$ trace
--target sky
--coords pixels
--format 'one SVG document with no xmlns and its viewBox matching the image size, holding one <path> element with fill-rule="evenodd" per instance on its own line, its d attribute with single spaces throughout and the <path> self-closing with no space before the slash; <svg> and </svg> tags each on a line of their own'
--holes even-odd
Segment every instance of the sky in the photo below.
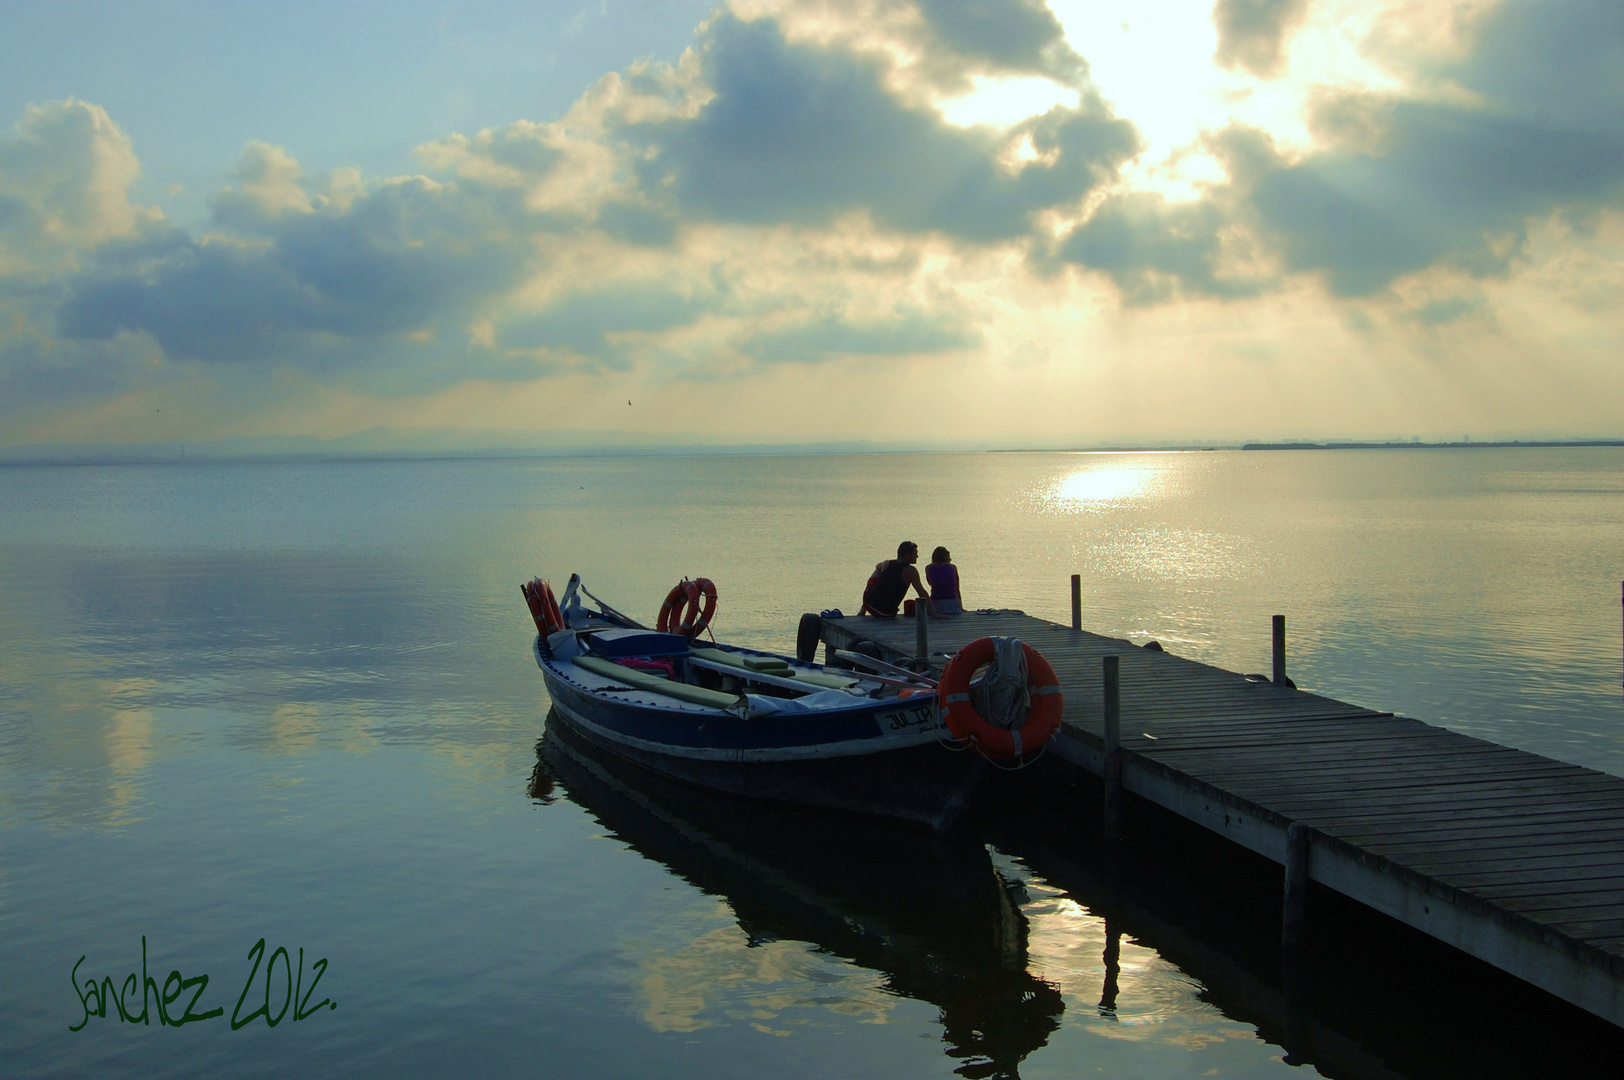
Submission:
<svg viewBox="0 0 1624 1080">
<path fill-rule="evenodd" d="M 5 0 L 0 6 L 0 451 L 94 445 L 362 446 L 383 448 L 830 444 L 1051 447 L 1297 439 L 1624 438 L 1624 6 L 1613 0 L 738 0 L 284 2 L 276 5 Z"/>
</svg>

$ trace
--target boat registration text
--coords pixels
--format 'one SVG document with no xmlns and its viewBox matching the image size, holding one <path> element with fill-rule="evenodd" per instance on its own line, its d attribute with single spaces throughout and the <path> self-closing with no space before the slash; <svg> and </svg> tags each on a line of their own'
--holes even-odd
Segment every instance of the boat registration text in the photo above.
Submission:
<svg viewBox="0 0 1624 1080">
<path fill-rule="evenodd" d="M 890 734 L 898 732 L 915 730 L 924 727 L 933 725 L 935 721 L 935 710 L 928 705 L 896 712 L 877 714 L 876 720 L 882 734 Z"/>
</svg>

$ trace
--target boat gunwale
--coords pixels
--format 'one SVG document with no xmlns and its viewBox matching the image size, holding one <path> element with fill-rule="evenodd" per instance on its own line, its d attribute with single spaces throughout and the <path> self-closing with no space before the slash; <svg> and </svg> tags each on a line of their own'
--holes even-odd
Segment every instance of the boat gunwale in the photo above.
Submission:
<svg viewBox="0 0 1624 1080">
<path fill-rule="evenodd" d="M 533 644 L 533 651 L 539 667 L 550 676 L 561 680 L 576 689 L 607 703 L 683 713 L 704 713 L 707 717 L 755 723 L 772 722 L 813 721 L 823 718 L 842 718 L 850 714 L 889 709 L 914 709 L 935 699 L 921 695 L 911 698 L 874 698 L 851 694 L 851 705 L 815 707 L 805 712 L 787 712 L 758 717 L 741 717 L 729 708 L 707 706 L 662 695 L 658 691 L 629 684 L 616 687 L 612 677 L 570 663 L 571 672 L 563 666 L 570 661 L 549 656 L 543 651 L 544 638 L 538 634 Z M 806 691 L 807 696 L 833 689 L 794 684 L 788 680 L 778 680 L 761 684 Z M 766 651 L 748 651 L 732 646 L 726 650 L 744 655 L 778 656 Z M 574 671 L 582 672 L 593 681 L 601 680 L 607 685 L 597 686 Z M 646 695 L 659 700 L 645 701 L 627 695 Z M 819 665 L 803 665 L 817 671 L 828 670 Z M 708 666 L 702 659 L 690 659 L 702 666 Z M 747 672 L 741 668 L 738 673 L 743 677 Z M 760 673 L 748 672 L 753 677 Z"/>
</svg>

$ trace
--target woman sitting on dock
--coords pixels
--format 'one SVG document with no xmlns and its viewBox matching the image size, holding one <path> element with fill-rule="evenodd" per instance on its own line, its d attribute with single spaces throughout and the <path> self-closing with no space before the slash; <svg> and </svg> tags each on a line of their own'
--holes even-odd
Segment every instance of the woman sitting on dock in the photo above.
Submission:
<svg viewBox="0 0 1624 1080">
<path fill-rule="evenodd" d="M 860 614 L 894 618 L 910 584 L 927 605 L 932 604 L 915 566 L 919 555 L 917 543 L 905 541 L 897 548 L 897 558 L 878 563 L 865 589 Z"/>
<path fill-rule="evenodd" d="M 932 561 L 926 568 L 925 576 L 930 586 L 933 614 L 940 616 L 962 614 L 962 605 L 959 588 L 959 576 L 948 549 L 939 545 L 933 552 Z"/>
</svg>

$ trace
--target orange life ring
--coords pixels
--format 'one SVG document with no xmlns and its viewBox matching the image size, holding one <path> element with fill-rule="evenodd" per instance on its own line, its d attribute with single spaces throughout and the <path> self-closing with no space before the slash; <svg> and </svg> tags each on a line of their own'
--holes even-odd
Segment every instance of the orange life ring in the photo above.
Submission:
<svg viewBox="0 0 1624 1080">
<path fill-rule="evenodd" d="M 977 713 L 971 701 L 969 686 L 974 674 L 994 657 L 995 645 L 991 637 L 983 637 L 969 643 L 954 656 L 944 672 L 938 687 L 939 703 L 945 712 L 947 726 L 957 738 L 971 742 L 990 759 L 1012 759 L 1042 748 L 1059 727 L 1063 705 L 1058 679 L 1050 663 L 1036 650 L 1023 642 L 1031 704 L 1027 718 L 1019 729 L 1007 730 L 995 727 Z"/>
<path fill-rule="evenodd" d="M 549 583 L 544 578 L 540 584 L 540 593 L 545 604 L 550 624 L 554 627 L 553 633 L 566 629 L 567 625 L 553 591 Z"/>
<path fill-rule="evenodd" d="M 565 628 L 566 624 L 550 585 L 545 579 L 536 578 L 520 587 L 539 631 L 545 638 Z"/>
<path fill-rule="evenodd" d="M 708 578 L 684 579 L 669 592 L 662 605 L 657 621 L 657 629 L 662 632 L 679 633 L 691 639 L 696 638 L 710 623 L 715 613 L 718 598 L 716 586 Z"/>
</svg>

